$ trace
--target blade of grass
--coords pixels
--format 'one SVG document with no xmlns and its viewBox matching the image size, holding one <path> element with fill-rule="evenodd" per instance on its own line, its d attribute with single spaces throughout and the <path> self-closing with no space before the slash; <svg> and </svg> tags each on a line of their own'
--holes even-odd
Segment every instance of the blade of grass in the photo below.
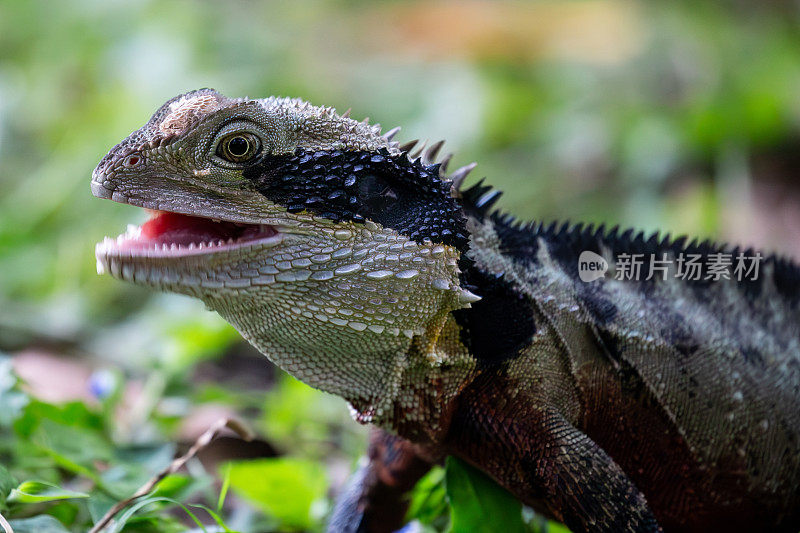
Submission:
<svg viewBox="0 0 800 533">
<path fill-rule="evenodd" d="M 217 512 L 204 505 L 200 504 L 191 504 L 188 506 L 202 509 L 206 511 L 224 531 L 226 533 L 240 533 L 230 529 L 224 522 Z"/>
<path fill-rule="evenodd" d="M 180 506 L 204 533 L 208 533 L 203 523 L 197 518 L 195 514 L 190 511 L 187 506 L 180 502 L 171 498 L 163 497 L 155 497 L 142 500 L 130 507 L 120 518 L 115 524 L 110 533 L 119 533 L 124 527 L 127 522 L 131 518 L 140 510 L 148 505 L 159 502 L 166 502 Z"/>
<path fill-rule="evenodd" d="M 230 484 L 230 480 L 231 464 L 227 463 L 224 468 L 223 480 L 217 504 L 216 511 L 217 513 L 221 513 Z"/>
<path fill-rule="evenodd" d="M 146 496 L 153 491 L 158 482 L 177 471 L 182 467 L 200 451 L 210 444 L 222 429 L 227 428 L 232 430 L 245 440 L 252 440 L 252 433 L 243 425 L 234 419 L 221 419 L 200 436 L 185 454 L 175 459 L 164 469 L 154 476 L 131 496 L 115 504 L 91 529 L 88 533 L 99 533 L 109 524 L 116 514 L 136 500 Z"/>
</svg>

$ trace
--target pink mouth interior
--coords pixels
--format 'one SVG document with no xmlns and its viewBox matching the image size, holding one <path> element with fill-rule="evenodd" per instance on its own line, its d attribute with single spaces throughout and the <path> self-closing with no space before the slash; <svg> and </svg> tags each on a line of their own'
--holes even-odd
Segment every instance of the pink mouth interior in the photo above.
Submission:
<svg viewBox="0 0 800 533">
<path fill-rule="evenodd" d="M 210 243 L 232 239 L 237 240 L 244 237 L 260 235 L 260 225 L 247 225 L 221 221 L 215 222 L 209 219 L 167 212 L 156 212 L 141 228 L 141 235 L 139 239 L 159 244 L 174 244 L 187 247 L 189 244 Z"/>
<path fill-rule="evenodd" d="M 224 221 L 215 221 L 210 219 L 163 211 L 150 211 L 151 218 L 136 231 L 124 235 L 117 239 L 116 245 L 118 249 L 134 250 L 161 249 L 181 250 L 205 248 L 217 248 L 272 237 L 278 234 L 274 227 L 266 225 L 237 223 Z"/>
</svg>

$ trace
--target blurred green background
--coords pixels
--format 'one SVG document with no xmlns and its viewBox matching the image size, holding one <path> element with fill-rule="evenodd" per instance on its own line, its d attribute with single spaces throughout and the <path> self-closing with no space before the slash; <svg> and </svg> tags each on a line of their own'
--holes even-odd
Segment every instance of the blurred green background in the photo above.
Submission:
<svg viewBox="0 0 800 533">
<path fill-rule="evenodd" d="M 92 198 L 88 186 L 92 168 L 110 147 L 144 123 L 161 103 L 176 94 L 207 85 L 231 96 L 295 95 L 390 127 L 403 125 L 399 140 L 446 139 L 456 165 L 478 161 L 472 180 L 483 176 L 506 193 L 499 205 L 523 218 L 582 220 L 717 238 L 800 258 L 800 9 L 794 1 L 641 2 L 608 0 L 557 2 L 190 2 L 85 0 L 57 2 L 0 0 L 0 466 L 0 511 L 20 531 L 86 531 L 112 504 L 133 492 L 221 416 L 238 416 L 258 434 L 255 444 L 224 438 L 159 485 L 149 504 L 116 525 L 126 531 L 179 531 L 197 527 L 187 512 L 219 531 L 319 530 L 330 507 L 330 487 L 340 486 L 364 446 L 366 431 L 350 421 L 345 403 L 298 384 L 241 342 L 234 331 L 195 300 L 151 292 L 95 275 L 93 244 L 144 218 L 138 209 Z M 411 514 L 433 532 L 449 527 L 441 469 L 419 487 Z M 207 505 L 220 519 L 195 506 L 182 510 L 175 502 Z M 547 527 L 524 512 L 529 530 Z"/>
</svg>

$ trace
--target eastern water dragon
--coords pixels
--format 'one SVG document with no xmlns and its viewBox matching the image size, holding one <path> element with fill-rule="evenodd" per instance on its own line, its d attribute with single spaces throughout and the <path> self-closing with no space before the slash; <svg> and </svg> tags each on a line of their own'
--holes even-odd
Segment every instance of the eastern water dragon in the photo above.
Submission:
<svg viewBox="0 0 800 533">
<path fill-rule="evenodd" d="M 418 152 L 393 140 L 395 132 L 291 98 L 231 99 L 207 88 L 171 98 L 139 129 L 111 150 L 93 171 L 92 194 L 152 210 L 149 222 L 97 245 L 98 270 L 124 280 L 201 299 L 277 365 L 309 385 L 347 399 L 356 420 L 374 425 L 367 464 L 354 475 L 331 518 L 331 531 L 384 531 L 402 526 L 404 493 L 436 462 L 452 454 L 482 470 L 526 504 L 577 531 L 738 531 L 768 529 L 796 532 L 800 526 L 800 268 L 788 260 L 765 254 L 756 275 L 681 277 L 671 270 L 633 280 L 608 272 L 591 281 L 581 280 L 579 258 L 588 251 L 596 264 L 617 265 L 623 256 L 675 262 L 690 255 L 704 263 L 756 254 L 752 250 L 590 226 L 522 223 L 492 208 L 499 194 L 486 185 L 461 186 L 472 165 L 446 174 L 448 158 L 438 159 L 439 144 Z"/>
</svg>

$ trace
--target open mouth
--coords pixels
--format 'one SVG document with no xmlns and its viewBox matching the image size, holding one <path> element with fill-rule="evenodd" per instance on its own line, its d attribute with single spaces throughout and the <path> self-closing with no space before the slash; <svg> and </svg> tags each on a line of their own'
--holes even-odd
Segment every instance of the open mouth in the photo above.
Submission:
<svg viewBox="0 0 800 533">
<path fill-rule="evenodd" d="M 244 246 L 259 244 L 277 244 L 283 236 L 273 226 L 261 224 L 247 224 L 215 220 L 171 212 L 147 210 L 151 218 L 141 226 L 129 225 L 128 231 L 115 239 L 108 237 L 97 245 L 96 252 L 97 257 L 104 256 L 157 257 L 164 258 L 211 254 Z"/>
</svg>

